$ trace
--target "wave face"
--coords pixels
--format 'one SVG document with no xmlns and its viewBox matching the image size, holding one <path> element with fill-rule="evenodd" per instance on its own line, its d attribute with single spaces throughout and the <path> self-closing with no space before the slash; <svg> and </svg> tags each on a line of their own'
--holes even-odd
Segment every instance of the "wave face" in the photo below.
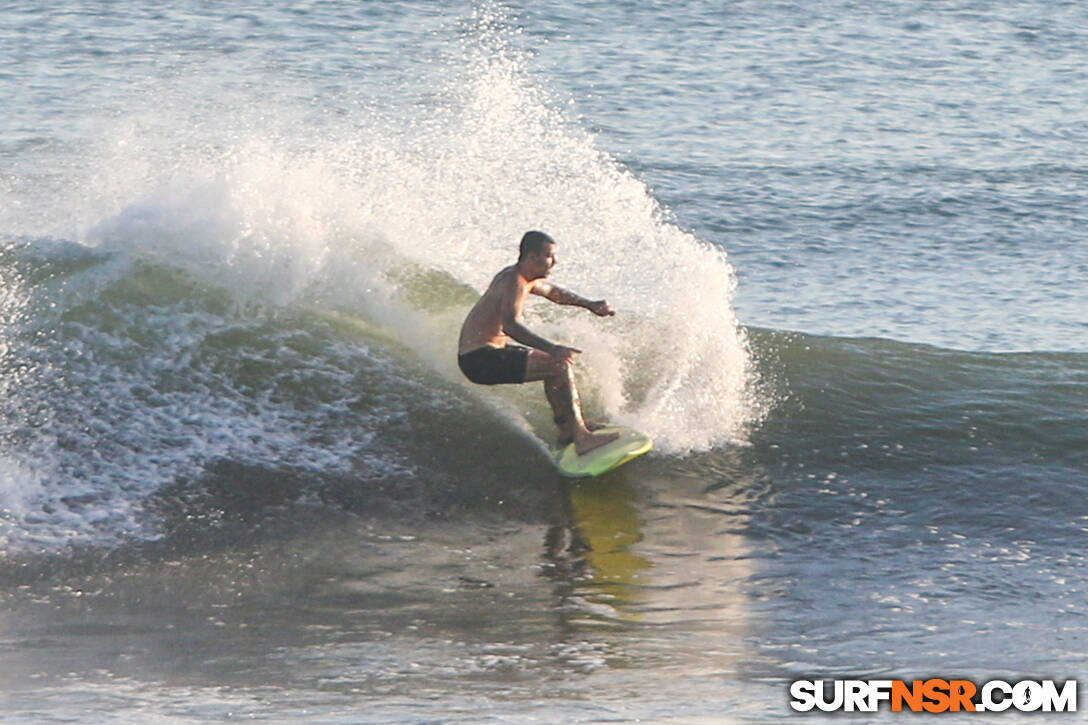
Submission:
<svg viewBox="0 0 1088 725">
<path fill-rule="evenodd" d="M 1085 384 L 1088 380 L 1088 356 L 1082 353 L 1006 353 L 970 352 L 871 338 L 839 338 L 756 330 L 758 354 L 780 378 L 779 388 L 789 391 L 759 436 L 788 437 L 794 446 L 802 447 L 809 443 L 833 456 L 842 454 L 880 470 L 894 460 L 937 465 L 973 454 L 991 460 L 1005 456 L 1011 461 L 1065 463 L 1074 469 L 1083 464 L 1085 453 L 1076 441 L 1088 413 Z"/>
<path fill-rule="evenodd" d="M 753 345 L 762 359 L 771 360 L 788 395 L 753 438 L 752 464 L 774 481 L 774 500 L 767 502 L 768 530 L 783 531 L 799 525 L 814 536 L 809 543 L 817 551 L 835 551 L 844 546 L 857 547 L 861 555 L 880 556 L 939 529 L 995 547 L 1014 541 L 1039 543 L 1032 566 L 1050 557 L 1065 560 L 1078 541 L 1088 509 L 1085 505 L 1087 453 L 1077 440 L 1088 421 L 1088 357 L 1080 353 L 995 353 L 967 352 L 868 338 L 833 338 L 757 330 L 752 332 Z"/>
<path fill-rule="evenodd" d="M 198 69 L 169 83 L 136 89 L 125 113 L 97 119 L 96 143 L 67 152 L 68 176 L 9 186 L 5 226 L 5 384 L 2 506 L 8 546 L 155 536 L 161 527 L 145 501 L 156 492 L 203 478 L 222 465 L 267 467 L 323 479 L 409 477 L 428 467 L 437 478 L 465 475 L 450 461 L 434 466 L 431 433 L 449 439 L 463 414 L 440 411 L 485 403 L 511 426 L 551 436 L 541 391 L 482 391 L 463 384 L 453 362 L 459 321 L 494 273 L 513 261 L 522 232 L 542 228 L 560 242 L 555 281 L 592 297 L 607 297 L 620 313 L 608 320 L 539 303 L 526 312 L 531 328 L 584 349 L 579 374 L 591 413 L 642 429 L 657 439 L 659 451 L 672 456 L 743 441 L 768 404 L 733 308 L 734 275 L 724 253 L 675 225 L 643 183 L 595 145 L 593 136 L 562 114 L 562 103 L 532 81 L 500 15 L 488 10 L 463 23 L 461 43 L 447 49 L 420 90 L 386 97 L 382 106 L 351 94 L 314 99 L 295 85 L 223 92 Z M 492 422 L 473 424 L 481 442 L 489 439 Z M 538 445 L 522 444 L 519 456 L 540 456 Z"/>
</svg>

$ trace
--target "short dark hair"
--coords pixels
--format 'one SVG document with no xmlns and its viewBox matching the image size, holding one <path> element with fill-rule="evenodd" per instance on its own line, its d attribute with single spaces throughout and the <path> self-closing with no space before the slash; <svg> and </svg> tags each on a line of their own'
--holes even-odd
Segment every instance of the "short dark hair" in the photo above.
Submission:
<svg viewBox="0 0 1088 725">
<path fill-rule="evenodd" d="M 539 231 L 529 231 L 524 234 L 521 240 L 519 248 L 519 262 L 526 258 L 527 254 L 542 253 L 549 244 L 555 244 L 554 240 L 547 234 Z"/>
</svg>

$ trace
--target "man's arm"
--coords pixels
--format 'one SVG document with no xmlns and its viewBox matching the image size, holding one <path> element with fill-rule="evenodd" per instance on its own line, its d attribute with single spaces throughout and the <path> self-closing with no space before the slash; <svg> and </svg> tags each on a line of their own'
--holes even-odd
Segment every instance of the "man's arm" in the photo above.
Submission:
<svg viewBox="0 0 1088 725">
<path fill-rule="evenodd" d="M 582 307 L 600 316 L 611 316 L 615 314 L 614 310 L 605 300 L 591 301 L 573 292 L 541 280 L 536 282 L 531 292 L 544 297 L 557 304 Z"/>
<path fill-rule="evenodd" d="M 516 283 L 512 282 L 505 286 L 500 304 L 502 328 L 504 333 L 517 342 L 543 351 L 551 355 L 563 358 L 569 358 L 572 354 L 581 352 L 581 350 L 554 343 L 532 332 L 521 321 L 520 297 Z"/>
<path fill-rule="evenodd" d="M 555 354 L 562 346 L 551 342 L 529 330 L 519 319 L 512 316 L 508 317 L 504 316 L 503 323 L 503 330 L 509 337 L 522 344 L 541 350 L 550 354 Z"/>
<path fill-rule="evenodd" d="M 503 331 L 511 338 L 520 343 L 543 351 L 558 358 L 570 358 L 573 354 L 582 353 L 579 349 L 551 342 L 529 330 L 519 319 L 512 314 L 508 316 L 504 311 L 503 322 Z"/>
</svg>

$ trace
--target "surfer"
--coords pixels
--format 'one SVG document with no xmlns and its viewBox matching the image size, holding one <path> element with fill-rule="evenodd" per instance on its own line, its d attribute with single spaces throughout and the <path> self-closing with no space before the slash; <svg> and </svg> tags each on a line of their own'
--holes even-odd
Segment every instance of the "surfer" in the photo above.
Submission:
<svg viewBox="0 0 1088 725">
<path fill-rule="evenodd" d="M 573 359 L 581 350 L 549 341 L 529 330 L 521 320 L 523 306 L 529 293 L 541 296 L 557 304 L 583 307 L 599 316 L 612 316 L 616 311 L 604 300 L 592 301 L 545 281 L 556 262 L 554 239 L 542 232 L 529 230 L 521 239 L 518 262 L 501 270 L 467 316 L 461 329 L 458 348 L 458 365 L 471 382 L 485 385 L 522 383 L 542 380 L 559 432 L 559 444 L 561 448 L 573 442 L 579 456 L 617 439 L 617 433 L 602 434 L 591 431 L 584 420 L 573 374 Z M 511 338 L 522 345 L 509 344 Z"/>
</svg>

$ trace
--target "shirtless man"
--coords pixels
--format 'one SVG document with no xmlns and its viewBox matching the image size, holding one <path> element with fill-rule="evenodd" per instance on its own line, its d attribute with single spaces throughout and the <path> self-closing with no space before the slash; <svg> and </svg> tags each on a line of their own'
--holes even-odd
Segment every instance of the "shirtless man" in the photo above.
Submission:
<svg viewBox="0 0 1088 725">
<path fill-rule="evenodd" d="M 458 366 L 470 381 L 486 385 L 520 383 L 542 380 L 558 428 L 560 447 L 574 442 L 577 453 L 581 455 L 617 439 L 617 434 L 594 433 L 586 426 L 573 376 L 573 357 L 582 350 L 551 342 L 530 331 L 521 320 L 523 306 L 529 293 L 542 296 L 556 304 L 582 307 L 601 317 L 615 315 L 613 308 L 605 300 L 591 301 L 545 281 L 556 261 L 554 240 L 542 232 L 530 230 L 521 239 L 518 263 L 500 271 L 467 316 L 461 329 L 458 350 Z M 511 338 L 525 346 L 509 344 Z"/>
</svg>

